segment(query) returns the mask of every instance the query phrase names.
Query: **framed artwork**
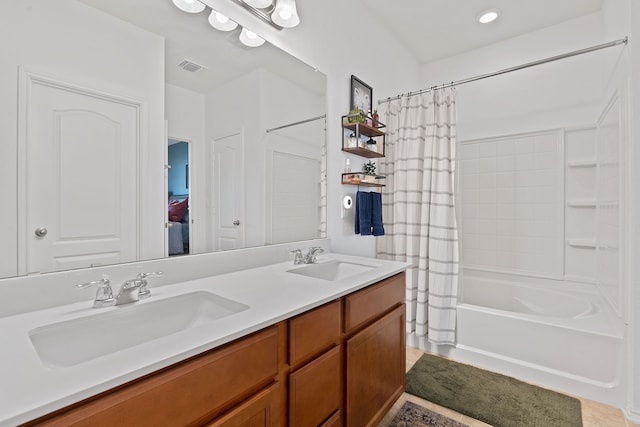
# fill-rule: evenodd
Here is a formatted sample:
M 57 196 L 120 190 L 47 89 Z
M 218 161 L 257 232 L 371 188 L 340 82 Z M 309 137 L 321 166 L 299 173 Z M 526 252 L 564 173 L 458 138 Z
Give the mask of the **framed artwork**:
M 350 109 L 358 108 L 364 111 L 365 113 L 373 111 L 373 105 L 372 88 L 359 79 L 353 75 L 351 75 Z
M 189 166 L 187 163 L 185 166 L 185 188 L 189 189 Z

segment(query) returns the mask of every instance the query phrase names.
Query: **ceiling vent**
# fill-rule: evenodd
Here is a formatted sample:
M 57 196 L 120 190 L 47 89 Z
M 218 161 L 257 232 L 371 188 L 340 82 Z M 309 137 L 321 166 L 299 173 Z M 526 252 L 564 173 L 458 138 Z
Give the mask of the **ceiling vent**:
M 188 60 L 183 60 L 178 66 L 183 69 L 190 72 L 197 72 L 201 70 L 206 68 L 204 66 Z

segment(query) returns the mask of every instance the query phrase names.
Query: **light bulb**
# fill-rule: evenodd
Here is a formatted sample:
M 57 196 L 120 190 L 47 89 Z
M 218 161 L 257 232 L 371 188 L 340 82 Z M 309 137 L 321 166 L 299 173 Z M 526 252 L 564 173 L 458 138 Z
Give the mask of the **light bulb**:
M 478 22 L 485 24 L 488 23 L 492 22 L 498 18 L 499 14 L 500 13 L 496 10 L 489 10 L 482 12 L 478 17 Z
M 271 6 L 272 4 L 272 0 L 244 0 L 245 3 L 255 8 L 266 8 Z
M 206 8 L 205 4 L 204 4 L 197 0 L 172 0 L 175 6 L 181 10 L 188 13 L 197 13 L 202 12 Z
M 222 31 L 231 31 L 235 29 L 238 25 L 238 24 L 230 19 L 225 15 L 217 11 L 212 10 L 209 16 L 208 20 L 210 25 L 215 28 Z
M 260 46 L 264 44 L 265 40 L 252 31 L 243 28 L 239 37 L 239 40 L 245 45 L 251 47 L 256 47 Z
M 282 8 L 278 13 L 281 18 L 285 20 L 287 20 L 291 18 L 292 14 L 292 12 L 287 8 Z
M 273 22 L 278 25 L 282 27 L 289 28 L 297 26 L 300 22 L 297 12 L 295 0 L 277 0 L 275 6 L 274 11 L 271 16 Z

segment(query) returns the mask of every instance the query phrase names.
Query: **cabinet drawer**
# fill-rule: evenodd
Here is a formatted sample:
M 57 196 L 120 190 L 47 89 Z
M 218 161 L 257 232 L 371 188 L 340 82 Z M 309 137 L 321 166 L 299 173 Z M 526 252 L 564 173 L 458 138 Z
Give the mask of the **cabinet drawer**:
M 220 418 L 206 425 L 206 427 L 268 427 L 272 425 L 272 399 L 276 385 L 272 386 L 258 393 Z
M 172 425 L 190 425 L 199 424 L 216 416 L 254 391 L 272 381 L 278 372 L 278 327 L 272 327 L 219 349 L 179 364 L 103 395 L 99 399 L 89 401 L 41 424 L 46 425 L 75 426 L 107 426 L 122 425 L 151 426 L 166 425 L 169 420 Z
M 342 379 L 342 366 L 341 347 L 337 346 L 303 367 L 289 376 L 289 425 L 299 427 L 316 427 L 341 408 L 343 386 Z
M 289 325 L 289 350 L 290 364 L 293 369 L 310 358 L 338 343 L 341 331 L 341 301 L 335 301 L 298 316 L 290 320 Z
M 402 272 L 367 288 L 349 295 L 345 297 L 345 332 L 349 333 L 368 322 L 378 317 L 399 304 L 404 302 L 405 298 L 405 273 Z

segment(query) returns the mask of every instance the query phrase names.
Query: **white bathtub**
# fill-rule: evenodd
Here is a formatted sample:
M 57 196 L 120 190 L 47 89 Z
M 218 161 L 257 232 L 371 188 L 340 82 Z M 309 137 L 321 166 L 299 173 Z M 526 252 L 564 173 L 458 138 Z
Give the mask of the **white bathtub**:
M 513 276 L 471 275 L 467 274 L 463 279 L 460 302 L 457 308 L 457 346 L 449 349 L 431 349 L 460 360 L 550 387 L 620 407 L 624 406 L 624 327 L 599 296 L 594 286 L 567 282 L 533 279 L 523 282 Z

